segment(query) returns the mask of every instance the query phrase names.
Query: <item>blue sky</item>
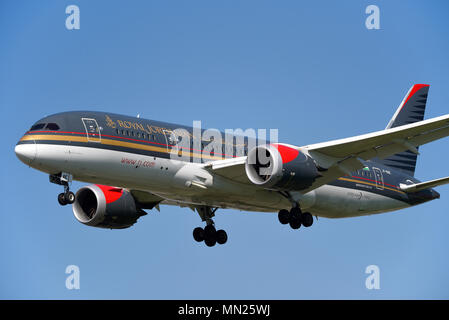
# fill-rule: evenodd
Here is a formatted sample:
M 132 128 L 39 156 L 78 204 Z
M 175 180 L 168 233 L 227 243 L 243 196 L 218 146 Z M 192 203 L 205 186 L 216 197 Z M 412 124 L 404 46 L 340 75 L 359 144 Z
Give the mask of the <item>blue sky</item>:
M 448 114 L 449 89 L 449 3 L 445 1 L 151 1 L 72 1 L 1 1 L 0 6 L 0 103 L 2 114 L 2 191 L 0 235 L 0 299 L 92 299 L 332 299 L 449 298 L 449 232 L 449 186 L 438 187 L 441 199 L 409 209 L 381 215 L 341 220 L 319 219 L 311 228 L 295 231 L 279 224 L 275 214 L 219 210 L 215 223 L 229 232 L 227 245 L 210 248 L 194 242 L 191 233 L 201 222 L 199 217 L 188 209 L 165 207 L 142 218 L 132 228 L 125 230 L 105 230 L 84 226 L 76 221 L 69 206 L 60 208 L 55 198 L 62 188 L 49 183 L 46 175 L 27 167 L 14 156 L 14 145 L 37 118 L 57 112 L 80 109 L 101 110 L 188 125 L 200 119 L 206 128 L 279 128 L 279 141 L 300 145 L 347 137 L 384 128 L 412 83 L 431 83 L 425 118 Z M 420 148 L 416 176 L 423 180 L 449 176 L 449 137 Z M 71 4 L 80 6 L 81 29 L 69 31 L 65 27 L 65 7 Z M 73 263 L 81 268 L 80 290 L 67 290 L 65 268 Z M 365 268 L 372 263 L 380 267 L 380 290 L 367 290 Z M 380 7 L 380 30 L 367 30 L 365 9 L 370 3 Z M 76 182 L 73 190 L 85 184 Z

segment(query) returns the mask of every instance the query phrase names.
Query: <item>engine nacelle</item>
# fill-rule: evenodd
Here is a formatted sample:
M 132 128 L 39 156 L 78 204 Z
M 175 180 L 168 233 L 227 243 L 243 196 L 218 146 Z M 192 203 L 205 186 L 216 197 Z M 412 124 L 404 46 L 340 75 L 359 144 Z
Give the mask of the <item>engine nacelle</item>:
M 255 147 L 249 151 L 245 166 L 245 170 L 248 177 L 251 182 L 267 189 L 280 190 L 286 191 L 301 190 L 305 189 L 312 185 L 316 178 L 320 176 L 317 167 L 312 159 L 298 150 L 285 145 L 275 144 L 270 144 Z
M 75 218 L 80 222 L 86 225 L 103 228 L 120 229 L 127 228 L 133 225 L 139 217 L 147 213 L 138 207 L 132 195 L 124 189 L 100 185 L 89 185 L 78 190 L 76 194 L 76 199 L 72 206 Z

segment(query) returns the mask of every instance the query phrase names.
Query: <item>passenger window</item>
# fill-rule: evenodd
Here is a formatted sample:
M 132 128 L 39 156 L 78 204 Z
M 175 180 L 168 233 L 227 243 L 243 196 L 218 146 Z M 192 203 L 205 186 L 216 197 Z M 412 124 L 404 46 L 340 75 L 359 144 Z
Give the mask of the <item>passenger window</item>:
M 40 124 L 36 124 L 31 127 L 29 131 L 34 131 L 42 129 L 45 127 L 45 123 L 38 123 Z

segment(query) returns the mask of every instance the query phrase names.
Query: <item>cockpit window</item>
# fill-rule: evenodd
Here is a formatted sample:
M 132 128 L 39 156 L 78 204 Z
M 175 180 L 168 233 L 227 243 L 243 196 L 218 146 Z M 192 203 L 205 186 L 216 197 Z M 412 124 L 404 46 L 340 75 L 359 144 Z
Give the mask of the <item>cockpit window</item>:
M 40 123 L 33 125 L 30 129 L 30 131 L 34 131 L 39 130 L 44 128 L 45 124 L 46 123 Z
M 60 129 L 58 125 L 55 123 L 48 123 L 46 127 L 46 129 L 50 130 L 55 131 Z

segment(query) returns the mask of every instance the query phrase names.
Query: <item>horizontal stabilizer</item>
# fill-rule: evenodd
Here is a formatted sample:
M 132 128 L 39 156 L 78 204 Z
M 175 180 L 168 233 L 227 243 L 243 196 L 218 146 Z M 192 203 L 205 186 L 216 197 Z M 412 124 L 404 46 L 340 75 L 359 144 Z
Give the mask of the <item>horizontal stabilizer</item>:
M 404 184 L 400 184 L 400 189 L 405 192 L 410 193 L 417 192 L 422 190 L 431 188 L 449 183 L 449 177 L 444 177 L 446 178 L 442 178 L 419 183 L 415 184 L 408 185 Z

